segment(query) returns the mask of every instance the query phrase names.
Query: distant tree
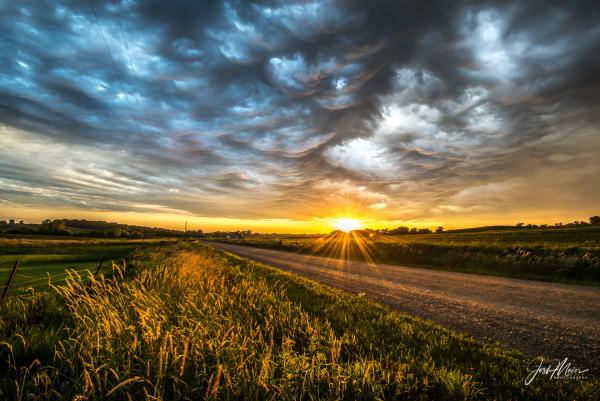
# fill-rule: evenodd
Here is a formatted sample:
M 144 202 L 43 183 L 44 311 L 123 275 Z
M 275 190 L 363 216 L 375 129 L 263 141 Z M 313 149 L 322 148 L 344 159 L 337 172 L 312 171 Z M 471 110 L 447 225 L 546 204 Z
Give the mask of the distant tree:
M 7 224 L 7 221 L 5 220 L 0 220 L 0 224 Z
M 50 232 L 51 228 L 51 220 L 47 219 L 46 219 L 42 221 L 38 229 L 40 232 L 45 233 Z
M 409 228 L 407 227 L 401 226 L 394 229 L 388 230 L 387 233 L 389 235 L 395 235 L 406 234 L 409 232 Z
M 24 221 L 22 220 L 20 220 L 18 224 L 20 225 L 24 225 Z
M 411 234 L 416 234 L 418 232 L 417 228 L 414 228 L 414 227 L 410 229 L 409 232 Z
M 15 224 L 15 220 L 14 219 L 10 219 L 9 222 L 9 224 L 14 225 Z
M 421 228 L 420 230 L 419 228 L 417 232 L 420 234 L 428 234 L 432 233 L 431 229 L 427 228 Z
M 50 232 L 55 233 L 62 233 L 66 231 L 66 226 L 64 221 L 56 219 L 57 220 L 52 221 L 50 228 Z
M 43 220 L 38 229 L 40 233 L 58 235 L 72 235 L 66 228 L 64 220 L 57 219 L 52 221 L 48 219 Z
M 110 236 L 113 238 L 120 238 L 122 234 L 122 230 L 120 228 L 117 228 L 113 229 Z
M 591 225 L 600 225 L 600 216 L 592 216 L 591 218 L 590 216 L 589 223 Z
M 436 228 L 435 232 L 438 233 L 442 233 L 444 230 L 445 229 L 441 226 L 440 226 Z
M 516 224 L 517 225 L 515 226 L 520 228 L 524 226 L 524 223 L 522 222 L 520 222 Z

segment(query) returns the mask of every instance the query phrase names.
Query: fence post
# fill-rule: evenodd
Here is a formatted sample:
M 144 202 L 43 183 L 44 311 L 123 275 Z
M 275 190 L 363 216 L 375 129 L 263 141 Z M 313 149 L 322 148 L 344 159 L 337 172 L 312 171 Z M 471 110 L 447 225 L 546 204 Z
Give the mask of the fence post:
M 94 274 L 94 277 L 96 277 L 100 270 L 104 261 L 104 258 L 102 258 Z
M 2 295 L 0 299 L 0 304 L 2 304 L 7 295 L 9 289 L 12 283 L 15 274 L 19 266 L 19 261 L 17 260 L 14 265 L 10 275 L 5 285 Z

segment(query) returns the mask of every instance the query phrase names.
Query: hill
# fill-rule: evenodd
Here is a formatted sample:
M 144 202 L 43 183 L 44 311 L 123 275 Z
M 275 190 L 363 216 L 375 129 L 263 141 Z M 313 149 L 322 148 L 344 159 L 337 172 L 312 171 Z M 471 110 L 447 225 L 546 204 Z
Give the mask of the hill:
M 32 224 L 21 222 L 7 221 L 0 221 L 0 233 L 5 234 L 28 235 L 48 235 L 69 236 L 103 238 L 143 238 L 166 237 L 180 237 L 184 236 L 193 237 L 203 237 L 203 230 L 190 231 L 174 230 L 156 227 L 151 227 L 135 225 L 130 225 L 113 222 L 79 219 L 59 219 L 51 220 L 47 219 L 40 224 Z

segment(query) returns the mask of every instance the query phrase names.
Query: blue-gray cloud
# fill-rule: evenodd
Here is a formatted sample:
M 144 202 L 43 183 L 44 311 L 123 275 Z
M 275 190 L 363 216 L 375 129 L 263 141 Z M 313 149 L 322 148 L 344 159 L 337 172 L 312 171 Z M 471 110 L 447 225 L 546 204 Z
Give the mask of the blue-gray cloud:
M 0 199 L 8 203 L 116 210 L 164 210 L 208 216 L 249 217 L 311 217 L 345 197 L 388 218 L 415 219 L 458 212 L 496 212 L 512 208 L 528 209 L 536 193 L 554 187 L 557 196 L 540 199 L 547 208 L 592 207 L 599 193 L 585 182 L 599 170 L 600 8 L 595 1 L 548 6 L 542 2 L 432 2 L 425 6 L 414 2 L 314 1 L 95 1 L 1 2 L 0 41 Z M 480 191 L 487 193 L 486 206 L 481 205 Z

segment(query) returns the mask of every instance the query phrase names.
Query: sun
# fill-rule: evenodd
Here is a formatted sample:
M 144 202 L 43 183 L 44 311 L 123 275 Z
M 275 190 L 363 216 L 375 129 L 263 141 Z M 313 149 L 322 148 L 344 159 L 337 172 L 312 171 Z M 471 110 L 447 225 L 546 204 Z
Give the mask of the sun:
M 362 224 L 360 220 L 355 219 L 351 218 L 341 218 L 334 220 L 332 224 L 334 228 L 342 231 L 348 233 L 354 230 L 358 230 L 358 229 L 362 228 Z

